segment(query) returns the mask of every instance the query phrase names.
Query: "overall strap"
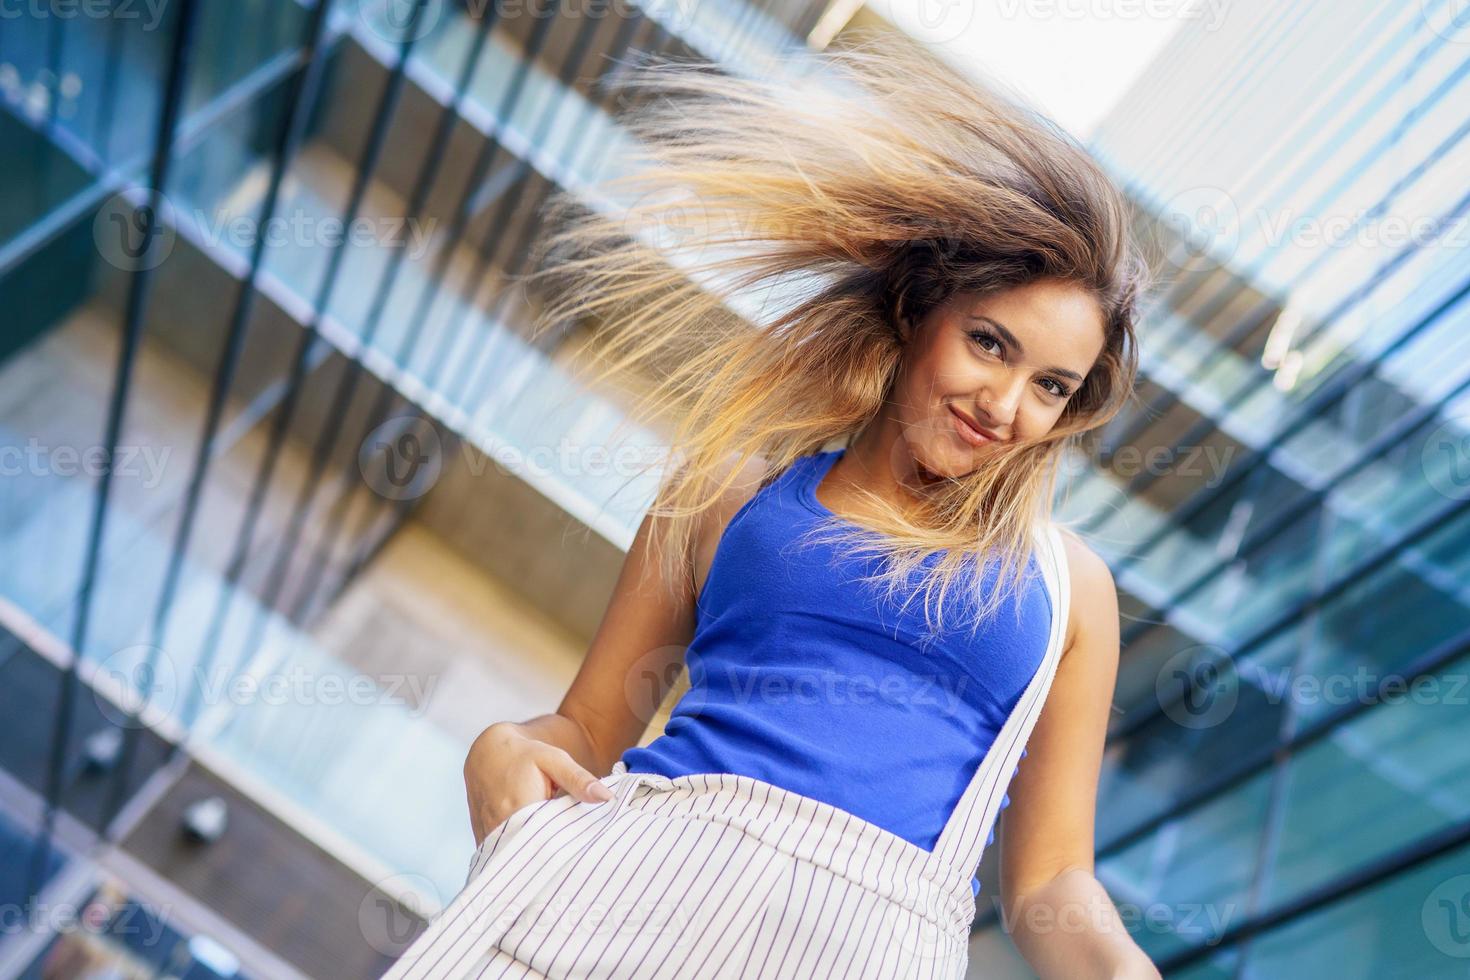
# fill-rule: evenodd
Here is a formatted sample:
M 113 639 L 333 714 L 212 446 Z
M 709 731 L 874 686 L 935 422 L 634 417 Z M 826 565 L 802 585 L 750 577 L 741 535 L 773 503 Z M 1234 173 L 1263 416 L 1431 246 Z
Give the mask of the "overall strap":
M 999 814 L 1002 798 L 1042 709 L 1065 644 L 1070 600 L 1070 586 L 1064 542 L 1055 524 L 1048 523 L 1038 532 L 1038 563 L 1052 600 L 1053 614 L 1048 646 L 1044 658 L 949 818 L 934 849 L 935 857 L 968 882 L 978 868 L 991 828 Z

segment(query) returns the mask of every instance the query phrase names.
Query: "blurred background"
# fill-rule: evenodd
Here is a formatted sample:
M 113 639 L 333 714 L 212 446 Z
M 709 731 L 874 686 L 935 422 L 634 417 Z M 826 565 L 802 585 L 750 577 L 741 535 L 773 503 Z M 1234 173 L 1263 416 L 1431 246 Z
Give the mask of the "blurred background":
M 1088 145 L 1127 193 L 1161 281 L 1143 315 L 1140 400 L 1073 459 L 1058 507 L 1109 561 L 1123 595 L 1123 657 L 1098 803 L 1097 870 L 1138 941 L 1171 977 L 1470 977 L 1470 228 L 1470 6 L 1457 0 L 884 0 L 230 0 L 14 0 L 0 5 L 0 973 L 0 977 L 377 977 L 461 886 L 472 849 L 460 768 L 469 742 L 489 722 L 552 712 L 576 670 L 652 492 L 661 431 L 626 417 L 639 378 L 590 389 L 573 380 L 594 324 L 570 323 L 528 340 L 538 297 L 518 284 L 547 194 L 568 189 L 589 210 L 620 207 L 591 187 L 635 153 L 619 122 L 637 100 L 608 86 L 649 56 L 710 61 L 731 74 L 780 71 L 782 52 L 841 45 L 858 30 L 904 31 L 1032 99 Z M 1029 977 L 998 921 L 995 847 L 986 854 L 970 967 L 974 977 Z

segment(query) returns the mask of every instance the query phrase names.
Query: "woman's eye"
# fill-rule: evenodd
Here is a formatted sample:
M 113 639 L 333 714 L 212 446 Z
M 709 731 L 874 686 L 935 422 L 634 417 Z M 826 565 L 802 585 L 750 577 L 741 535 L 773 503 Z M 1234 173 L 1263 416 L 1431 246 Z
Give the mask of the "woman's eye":
M 1046 379 L 1041 383 L 1045 386 L 1049 385 L 1048 392 L 1058 397 L 1067 397 L 1070 393 L 1069 389 L 1061 383 L 1052 379 Z
M 976 331 L 969 335 L 980 344 L 983 349 L 990 353 L 999 353 L 1002 346 L 999 338 L 992 334 L 982 331 Z M 986 346 L 988 344 L 994 344 L 994 349 Z

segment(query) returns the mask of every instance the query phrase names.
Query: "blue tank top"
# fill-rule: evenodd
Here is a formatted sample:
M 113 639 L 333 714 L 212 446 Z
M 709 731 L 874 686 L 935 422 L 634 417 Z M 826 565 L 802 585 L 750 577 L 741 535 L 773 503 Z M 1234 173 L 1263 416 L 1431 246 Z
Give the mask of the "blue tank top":
M 922 596 L 904 605 L 858 579 L 882 569 L 874 556 L 843 554 L 841 545 L 798 540 L 815 526 L 837 516 L 816 497 L 815 488 L 845 449 L 802 457 L 748 500 L 727 523 L 696 605 L 696 630 L 685 655 L 690 687 L 673 708 L 662 735 L 621 755 L 628 770 L 674 777 L 702 773 L 744 774 L 841 808 L 931 852 L 953 810 L 1046 655 L 1053 606 L 1035 555 L 1028 566 L 1027 586 L 973 633 L 962 615 L 950 621 L 956 589 L 946 596 L 945 632 L 926 636 Z M 992 582 L 999 568 L 987 561 L 984 573 Z

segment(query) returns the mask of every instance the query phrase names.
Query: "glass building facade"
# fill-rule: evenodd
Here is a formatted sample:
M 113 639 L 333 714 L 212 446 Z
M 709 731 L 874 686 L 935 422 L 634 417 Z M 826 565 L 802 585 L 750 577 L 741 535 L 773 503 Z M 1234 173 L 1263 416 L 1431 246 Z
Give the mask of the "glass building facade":
M 474 729 L 501 717 L 555 709 L 547 680 L 511 670 L 475 687 L 439 692 L 431 707 L 486 694 L 435 721 L 411 682 L 468 676 L 460 665 L 392 666 L 398 654 L 432 658 L 432 641 L 395 610 L 357 602 L 342 643 L 343 599 L 414 526 L 440 543 L 417 579 L 434 585 L 450 559 L 514 583 L 541 633 L 589 634 L 652 491 L 651 477 L 547 464 L 539 453 L 565 444 L 657 447 L 657 434 L 629 423 L 615 394 L 574 386 L 565 362 L 573 333 L 529 337 L 536 297 L 507 284 L 525 270 L 539 207 L 555 189 L 573 190 L 588 209 L 617 207 L 590 190 L 631 152 L 618 117 L 633 97 L 612 87 L 614 76 L 645 56 L 711 61 L 727 72 L 757 72 L 762 59 L 800 45 L 823 12 L 821 4 L 406 0 L 176 0 L 74 4 L 41 1 L 0 10 L 0 534 L 0 904 L 17 912 L 38 895 L 36 915 L 5 918 L 0 975 L 54 975 L 104 960 L 126 975 L 375 976 L 461 884 L 473 843 L 465 817 L 461 766 Z M 142 902 L 161 935 L 144 952 L 105 925 Z M 385 645 L 377 668 L 345 655 L 373 641 Z M 225 835 L 207 844 L 218 805 L 229 815 Z
M 557 188 L 582 193 L 586 208 L 617 208 L 590 190 L 630 152 L 608 84 L 620 64 L 650 51 L 751 73 L 823 22 L 821 3 L 475 3 L 470 0 L 113 0 L 0 5 L 0 471 L 0 852 L 0 903 L 8 910 L 39 894 L 39 915 L 0 923 L 0 975 L 42 976 L 80 962 L 193 976 L 374 976 L 461 883 L 470 844 L 460 770 L 472 731 L 412 687 L 431 673 L 480 692 L 447 665 L 391 670 L 350 654 L 372 638 L 392 651 L 412 610 L 353 599 L 393 543 L 418 528 L 517 588 L 519 600 L 575 635 L 589 635 L 653 487 L 598 468 L 530 465 L 547 446 L 630 445 L 656 451 L 660 434 L 627 424 L 617 393 L 577 388 L 566 365 L 576 334 L 527 339 L 535 298 L 506 285 L 525 268 L 539 205 Z M 1176 977 L 1453 977 L 1470 969 L 1470 646 L 1465 544 L 1470 543 L 1470 303 L 1466 303 L 1470 13 L 1452 0 L 1258 3 L 1186 24 L 1090 141 L 1125 189 L 1163 280 L 1143 316 L 1140 399 L 1076 459 L 1060 506 L 1111 564 L 1124 599 L 1123 659 L 1098 804 L 1098 872 L 1144 949 Z M 1024 975 L 992 910 L 982 909 L 971 957 L 974 976 Z M 482 690 L 507 697 L 534 685 L 509 671 Z M 418 581 L 438 585 L 448 561 L 415 565 Z M 534 714 L 477 704 L 480 719 Z M 231 835 L 210 842 L 221 800 Z
M 1189 20 L 1091 137 L 1090 147 L 1127 189 L 1162 278 L 1140 328 L 1143 378 L 1138 403 L 1101 434 L 1070 478 L 1062 508 L 1107 559 L 1125 598 L 1121 674 L 1099 792 L 1097 869 L 1136 939 L 1172 977 L 1462 977 L 1470 967 L 1470 582 L 1470 223 L 1470 13 L 1454 3 L 1351 3 L 1232 4 L 1220 22 Z M 980 941 L 994 948 L 995 915 L 988 915 Z

